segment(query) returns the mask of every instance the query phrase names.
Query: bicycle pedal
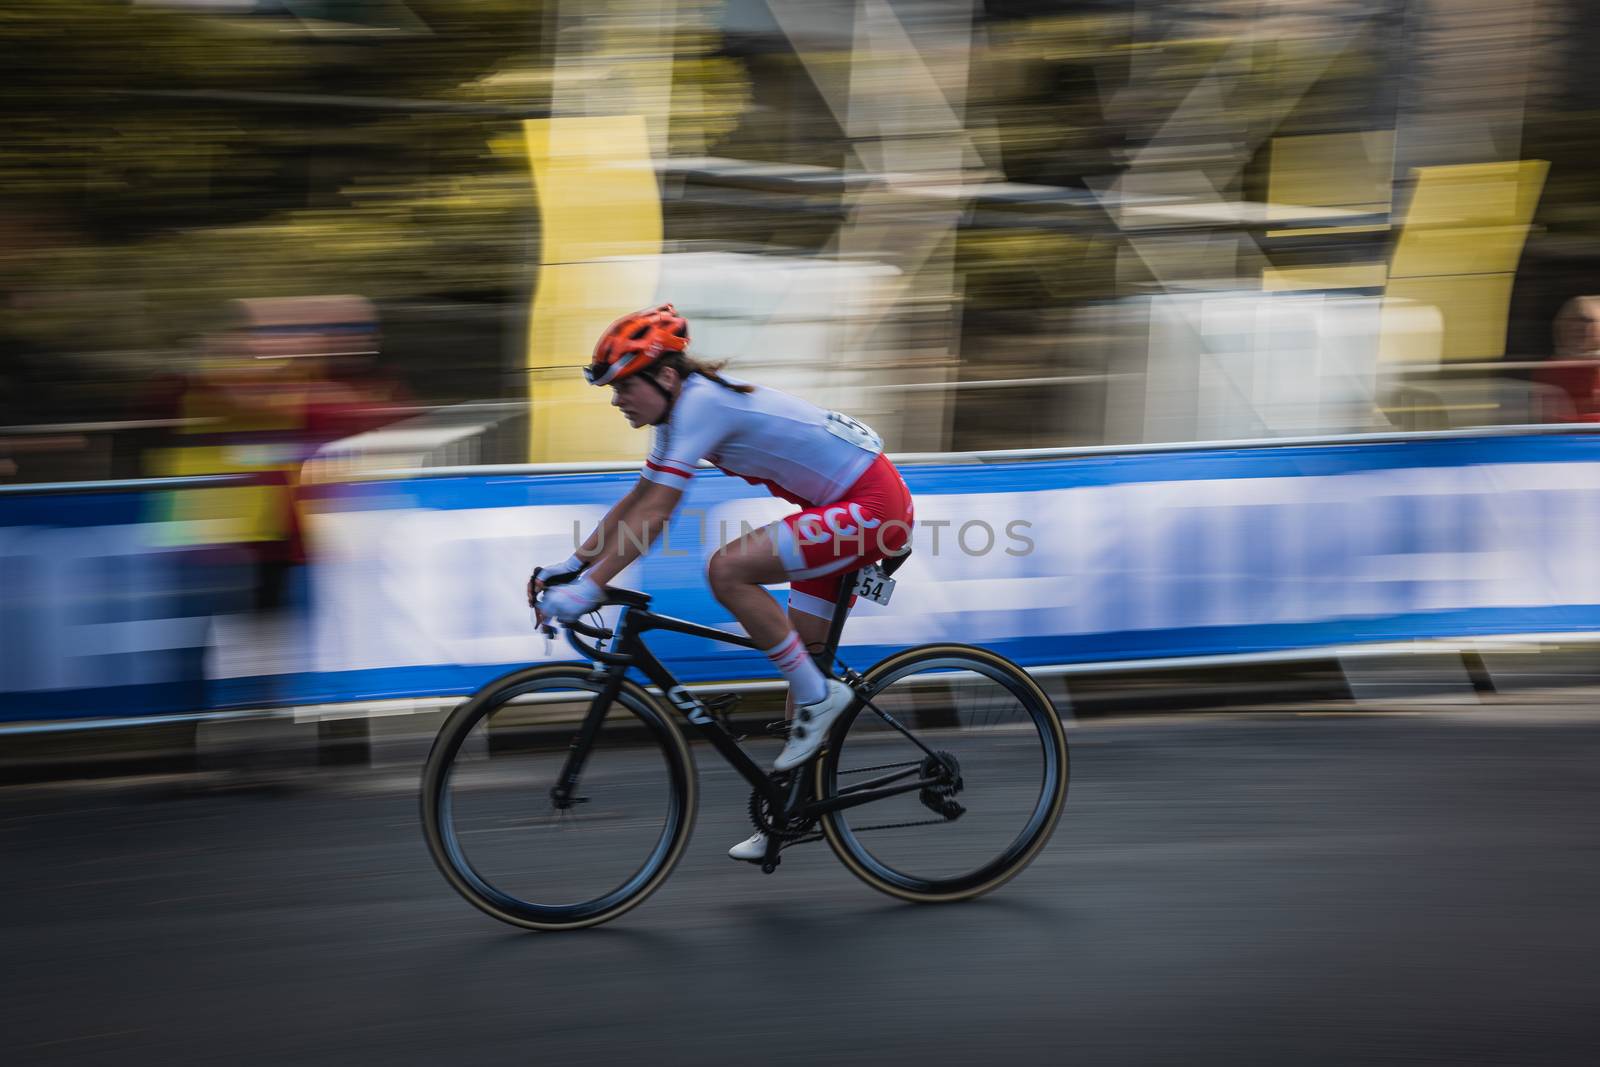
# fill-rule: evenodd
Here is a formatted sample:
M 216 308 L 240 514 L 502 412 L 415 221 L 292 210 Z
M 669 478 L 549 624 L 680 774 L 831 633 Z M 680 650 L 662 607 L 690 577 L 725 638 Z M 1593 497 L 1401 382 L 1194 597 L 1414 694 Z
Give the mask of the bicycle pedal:
M 771 862 L 765 862 L 761 864 L 761 869 L 763 873 L 769 875 L 775 872 L 782 860 L 778 858 L 774 858 Z
M 789 737 L 791 725 L 790 720 L 782 719 L 768 722 L 761 727 L 759 732 L 764 736 L 784 740 Z

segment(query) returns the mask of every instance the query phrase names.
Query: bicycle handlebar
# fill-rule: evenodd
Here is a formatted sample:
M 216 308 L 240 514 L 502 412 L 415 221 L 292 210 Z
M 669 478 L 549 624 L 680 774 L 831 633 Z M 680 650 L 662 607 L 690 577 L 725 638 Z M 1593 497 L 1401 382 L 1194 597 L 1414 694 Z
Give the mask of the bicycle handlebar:
M 567 642 L 584 658 L 603 663 L 619 663 L 627 661 L 625 657 L 584 644 L 578 637 L 585 637 L 597 643 L 610 640 L 614 635 L 614 631 L 603 627 L 595 627 L 581 621 L 562 622 L 547 619 L 541 628 L 547 637 L 555 638 L 557 626 L 564 628 Z M 618 602 L 604 601 L 599 607 L 612 606 Z
M 614 631 L 600 627 L 593 627 L 581 622 L 573 622 L 564 624 L 567 629 L 597 641 L 610 640 L 614 635 Z

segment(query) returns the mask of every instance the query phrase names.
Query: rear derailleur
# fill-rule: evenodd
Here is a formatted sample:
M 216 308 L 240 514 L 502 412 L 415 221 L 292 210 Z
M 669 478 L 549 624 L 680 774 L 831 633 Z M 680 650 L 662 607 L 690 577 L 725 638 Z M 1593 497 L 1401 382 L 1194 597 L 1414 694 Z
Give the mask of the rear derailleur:
M 918 773 L 923 779 L 934 778 L 935 782 L 923 788 L 918 795 L 920 802 L 930 810 L 948 820 L 953 820 L 965 813 L 966 808 L 953 798 L 964 789 L 959 763 L 952 753 L 941 750 L 924 759 Z

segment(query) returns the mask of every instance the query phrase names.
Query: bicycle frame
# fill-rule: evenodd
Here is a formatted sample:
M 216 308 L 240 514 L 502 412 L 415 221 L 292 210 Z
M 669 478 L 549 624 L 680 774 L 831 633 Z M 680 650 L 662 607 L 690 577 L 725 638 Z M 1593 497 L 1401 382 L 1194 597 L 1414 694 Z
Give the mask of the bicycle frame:
M 568 640 L 581 656 L 602 665 L 608 683 L 595 697 L 572 744 L 551 797 L 558 807 L 568 807 L 573 801 L 585 761 L 609 706 L 618 697 L 628 668 L 637 668 L 657 687 L 705 740 L 768 801 L 769 807 L 783 819 L 811 820 L 821 815 L 940 784 L 940 775 L 923 776 L 918 768 L 897 771 L 850 787 L 832 798 L 820 800 L 811 795 L 806 774 L 798 772 L 790 782 L 777 782 L 741 748 L 737 740 L 696 696 L 689 692 L 646 646 L 641 636 L 652 630 L 664 630 L 755 649 L 759 647 L 751 638 L 649 611 L 645 595 L 615 588 L 608 603 L 620 604 L 623 609 L 615 630 L 609 631 L 577 623 L 567 625 Z M 842 584 L 825 648 L 816 657 L 826 669 L 832 664 L 857 575 L 853 571 Z M 610 650 L 584 645 L 578 635 L 613 643 Z M 898 723 L 874 706 L 873 711 L 910 736 Z

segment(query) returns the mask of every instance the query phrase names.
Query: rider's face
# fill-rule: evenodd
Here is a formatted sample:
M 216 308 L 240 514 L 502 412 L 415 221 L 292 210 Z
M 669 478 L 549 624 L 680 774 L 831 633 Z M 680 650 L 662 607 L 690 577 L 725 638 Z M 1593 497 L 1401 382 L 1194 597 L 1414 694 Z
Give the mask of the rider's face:
M 655 424 L 666 412 L 667 400 L 663 393 L 637 375 L 612 384 L 613 397 L 611 403 L 621 411 L 633 428 Z M 668 368 L 661 372 L 660 381 L 669 392 L 673 390 L 675 375 L 672 369 Z

